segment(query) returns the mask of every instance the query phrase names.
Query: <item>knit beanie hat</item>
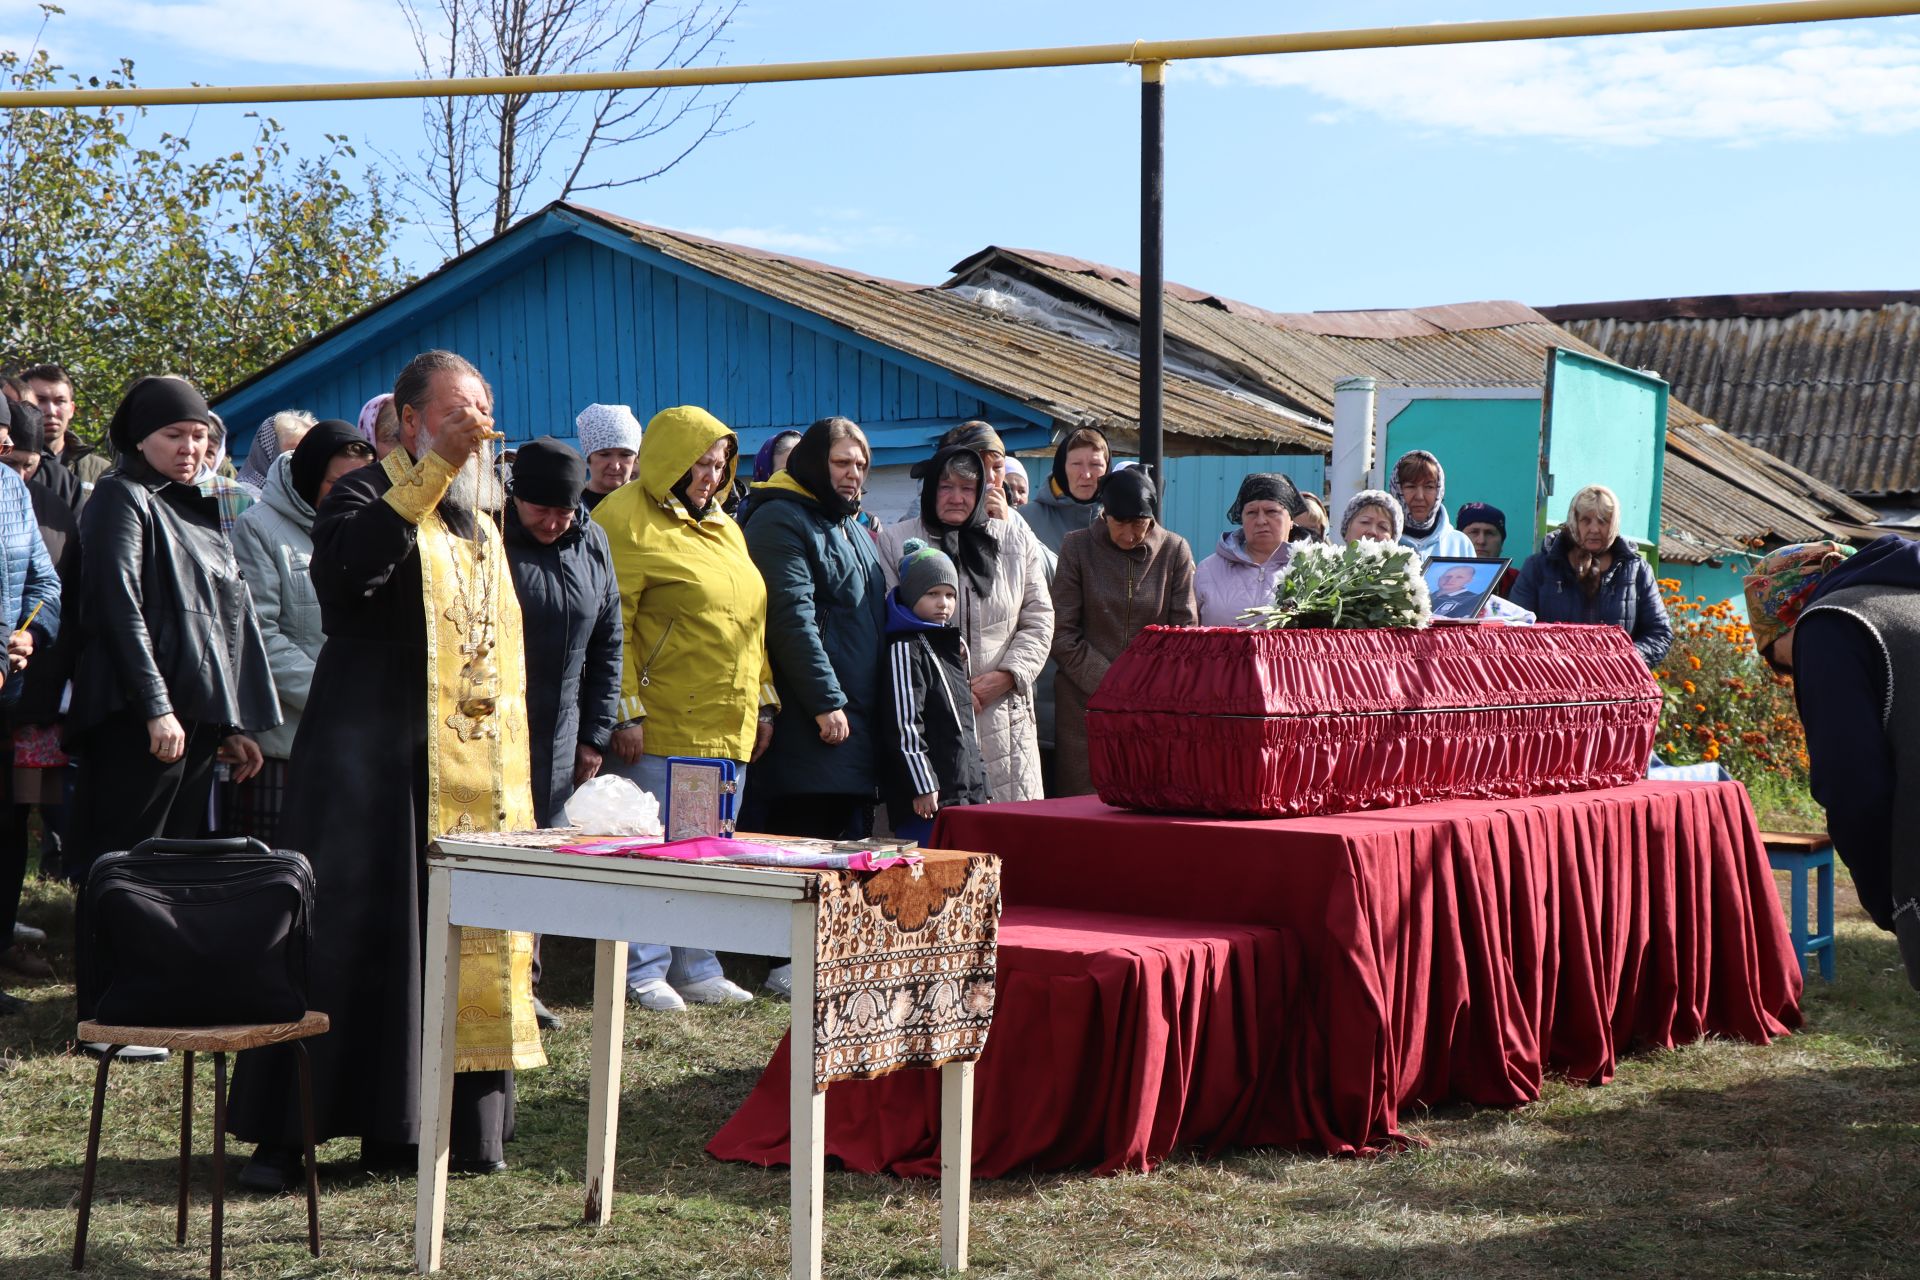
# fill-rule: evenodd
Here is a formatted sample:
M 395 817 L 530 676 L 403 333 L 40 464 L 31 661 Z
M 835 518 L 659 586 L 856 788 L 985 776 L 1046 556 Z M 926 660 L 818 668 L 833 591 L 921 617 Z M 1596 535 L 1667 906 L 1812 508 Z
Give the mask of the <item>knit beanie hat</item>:
M 1471 502 L 1462 505 L 1454 516 L 1454 527 L 1463 530 L 1474 523 L 1484 523 L 1496 527 L 1504 538 L 1507 532 L 1506 517 L 1501 509 L 1483 502 Z
M 1122 522 L 1154 517 L 1158 503 L 1158 495 L 1152 479 L 1142 467 L 1129 467 L 1108 474 L 1102 479 L 1098 494 L 1106 515 Z
M 1387 512 L 1392 522 L 1394 539 L 1397 543 L 1404 530 L 1404 517 L 1399 502 L 1392 494 L 1376 489 L 1367 489 L 1354 494 L 1344 508 L 1339 525 L 1339 535 L 1343 541 L 1347 540 L 1349 527 L 1359 511 L 1368 506 L 1375 506 Z
M 556 508 L 577 506 L 588 478 L 586 463 L 580 454 L 562 441 L 545 435 L 520 447 L 513 462 L 512 491 L 514 496 L 534 505 Z
M 943 551 L 920 539 L 908 539 L 903 546 L 903 555 L 898 565 L 899 583 L 897 597 L 901 606 L 909 610 L 932 587 L 943 584 L 958 592 L 958 574 L 952 559 Z
M 624 449 L 637 452 L 642 435 L 642 428 L 630 407 L 625 405 L 608 405 L 595 403 L 586 407 L 575 419 L 582 456 L 608 449 Z
M 1253 473 L 1243 477 L 1236 497 L 1228 512 L 1229 523 L 1237 525 L 1241 523 L 1243 507 L 1249 502 L 1264 501 L 1275 502 L 1287 510 L 1290 515 L 1297 515 L 1304 508 L 1298 489 L 1289 477 L 1279 473 Z
M 1753 640 L 1757 651 L 1764 657 L 1775 640 L 1792 628 L 1824 577 L 1853 554 L 1855 549 L 1831 540 L 1785 546 L 1760 559 L 1744 583 Z

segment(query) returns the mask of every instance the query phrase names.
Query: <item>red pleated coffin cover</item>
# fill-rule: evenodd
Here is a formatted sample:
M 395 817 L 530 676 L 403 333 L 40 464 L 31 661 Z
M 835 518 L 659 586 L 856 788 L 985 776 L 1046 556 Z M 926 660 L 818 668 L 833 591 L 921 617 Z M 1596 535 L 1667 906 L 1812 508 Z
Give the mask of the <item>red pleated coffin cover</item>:
M 1623 630 L 1607 626 L 1466 624 L 1425 629 L 1278 630 L 1148 627 L 1114 663 L 1088 705 L 1090 773 L 1100 798 L 1109 805 L 1146 810 L 1266 817 L 1325 814 L 1463 798 L 1509 798 L 1625 785 L 1645 776 L 1661 707 L 1661 692 Z

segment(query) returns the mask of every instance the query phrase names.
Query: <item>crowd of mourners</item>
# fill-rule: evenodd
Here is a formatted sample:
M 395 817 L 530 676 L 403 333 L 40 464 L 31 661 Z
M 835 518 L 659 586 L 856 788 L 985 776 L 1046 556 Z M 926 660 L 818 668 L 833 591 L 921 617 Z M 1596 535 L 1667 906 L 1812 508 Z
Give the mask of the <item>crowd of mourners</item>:
M 893 835 L 925 842 L 942 807 L 1088 793 L 1087 702 L 1129 641 L 1147 625 L 1237 626 L 1248 608 L 1269 602 L 1296 543 L 1369 539 L 1406 544 L 1425 556 L 1501 558 L 1508 533 L 1503 513 L 1477 501 L 1450 518 L 1442 462 L 1422 451 L 1398 459 L 1388 489 L 1358 492 L 1337 515 L 1281 473 L 1246 476 L 1217 545 L 1204 560 L 1159 521 L 1155 478 L 1118 460 L 1100 430 L 1069 428 L 1048 458 L 1014 459 L 988 422 L 958 422 L 912 470 L 919 500 L 902 520 L 878 520 L 864 502 L 874 458 L 861 426 L 841 416 L 775 435 L 745 458 L 736 431 L 699 406 L 664 407 L 644 425 L 627 405 L 587 404 L 569 434 L 521 441 L 465 500 L 499 531 L 523 628 L 534 819 L 556 827 L 575 788 L 605 772 L 662 795 L 671 757 L 718 757 L 736 762 L 740 829 L 839 840 L 873 835 L 878 804 Z M 36 807 L 42 871 L 82 885 L 95 859 L 155 836 L 246 835 L 281 842 L 296 761 L 326 759 L 333 782 L 304 788 L 302 805 L 339 804 L 380 769 L 381 690 L 403 689 L 385 619 L 348 606 L 384 585 L 412 533 L 401 521 L 350 520 L 388 484 L 367 480 L 395 450 L 419 460 L 452 386 L 479 405 L 485 381 L 457 355 L 426 352 L 348 422 L 287 409 L 260 422 L 236 472 L 225 425 L 186 379 L 147 376 L 124 392 L 97 446 L 71 431 L 81 388 L 55 363 L 6 377 L 0 418 L 0 596 L 11 638 L 0 696 L 13 742 L 10 817 L 0 838 L 0 970 L 45 977 L 39 934 L 16 919 Z M 1575 496 L 1567 522 L 1498 583 L 1498 594 L 1542 621 L 1618 624 L 1653 665 L 1672 637 L 1649 566 L 1619 528 L 1619 500 L 1597 485 Z M 633 940 L 627 977 L 631 1000 L 652 1011 L 752 999 L 711 952 Z M 258 1171 L 272 1185 L 274 1126 L 249 1109 L 243 1072 L 234 1126 L 263 1142 Z M 308 724 L 316 675 L 365 709 Z M 786 995 L 791 974 L 777 966 L 766 986 Z M 410 851 L 394 873 L 413 883 Z M 370 881 L 369 899 L 401 891 Z

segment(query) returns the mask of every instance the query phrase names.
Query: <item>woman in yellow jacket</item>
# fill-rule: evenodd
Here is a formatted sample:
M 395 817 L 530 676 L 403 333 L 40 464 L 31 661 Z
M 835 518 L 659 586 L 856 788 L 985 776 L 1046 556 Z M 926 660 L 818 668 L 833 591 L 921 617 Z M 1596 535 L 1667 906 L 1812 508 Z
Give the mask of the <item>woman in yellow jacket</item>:
M 634 479 L 600 501 L 591 518 L 606 530 L 621 598 L 625 641 L 619 718 L 604 766 L 664 800 L 670 756 L 719 757 L 735 760 L 742 795 L 749 762 L 766 749 L 776 702 L 765 650 L 766 589 L 738 527 L 719 505 L 732 486 L 738 452 L 737 436 L 703 408 L 682 405 L 658 412 L 642 434 Z M 679 1010 L 688 1002 L 719 1003 L 750 1000 L 750 993 L 725 978 L 715 954 L 707 950 L 634 942 L 629 949 L 628 996 L 649 1010 Z

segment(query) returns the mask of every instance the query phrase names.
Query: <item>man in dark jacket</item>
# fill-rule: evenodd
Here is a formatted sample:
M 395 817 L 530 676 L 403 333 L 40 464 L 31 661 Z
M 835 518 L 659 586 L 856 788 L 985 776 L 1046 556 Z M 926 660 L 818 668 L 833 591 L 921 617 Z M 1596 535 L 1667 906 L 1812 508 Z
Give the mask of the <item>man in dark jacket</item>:
M 575 787 L 597 774 L 617 716 L 622 653 L 620 600 L 605 532 L 580 513 L 580 499 L 588 474 L 580 454 L 556 438 L 544 437 L 520 448 L 512 473 L 512 500 L 505 518 L 505 544 L 521 607 L 526 647 L 527 693 L 535 812 L 542 826 L 560 825 L 562 808 Z
M 1825 808 L 1835 851 L 1848 866 L 1863 907 L 1879 926 L 1896 934 L 1910 984 L 1920 990 L 1920 544 L 1889 534 L 1856 553 L 1831 541 L 1785 547 L 1763 558 L 1745 584 L 1755 643 L 1763 659 L 1795 676 L 1795 697 L 1806 734 L 1812 796 Z

